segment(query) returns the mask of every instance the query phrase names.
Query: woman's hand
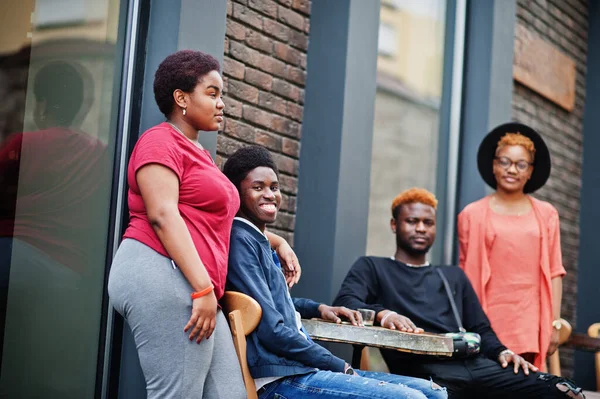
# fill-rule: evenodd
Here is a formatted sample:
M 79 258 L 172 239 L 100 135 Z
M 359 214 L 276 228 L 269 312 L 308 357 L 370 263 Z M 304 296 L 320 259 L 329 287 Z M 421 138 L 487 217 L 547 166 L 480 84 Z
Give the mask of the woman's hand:
M 509 350 L 505 350 L 501 352 L 498 358 L 498 361 L 504 369 L 507 367 L 509 363 L 514 363 L 514 374 L 518 374 L 519 368 L 522 368 L 525 375 L 529 375 L 529 370 L 536 372 L 540 370 L 532 364 L 526 361 L 525 359 Z
M 299 263 L 298 259 L 295 253 L 286 240 L 281 239 L 277 246 L 274 247 L 275 251 L 276 251 L 282 265 L 282 268 L 289 288 L 298 283 L 301 275 L 301 267 Z
M 547 353 L 547 356 L 550 356 L 557 350 L 559 341 L 560 331 L 554 328 L 552 328 L 552 332 L 551 336 L 550 343 Z
M 196 342 L 199 344 L 203 338 L 208 339 L 212 334 L 216 325 L 217 300 L 213 290 L 209 294 L 193 300 L 192 307 L 192 314 L 189 321 L 184 328 L 184 332 L 187 332 L 191 327 L 192 330 L 189 336 L 190 341 L 196 337 Z
M 332 321 L 339 324 L 343 321 L 340 316 L 344 317 L 348 319 L 352 325 L 357 326 L 363 326 L 363 321 L 360 312 L 343 307 L 334 307 L 322 304 L 318 308 L 322 319 Z

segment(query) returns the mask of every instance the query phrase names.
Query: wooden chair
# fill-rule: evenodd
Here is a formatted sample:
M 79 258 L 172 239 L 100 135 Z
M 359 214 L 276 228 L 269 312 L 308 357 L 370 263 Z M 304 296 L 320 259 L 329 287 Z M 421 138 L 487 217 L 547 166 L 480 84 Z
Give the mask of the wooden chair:
M 262 310 L 258 302 L 249 296 L 238 292 L 230 291 L 226 291 L 221 301 L 225 312 L 229 316 L 230 327 L 233 337 L 236 351 L 242 372 L 248 399 L 257 399 L 256 386 L 248 368 L 246 350 L 246 338 L 258 325 L 262 316 Z
M 548 360 L 549 366 L 549 372 L 554 375 L 561 376 L 561 372 L 559 354 L 559 350 L 557 349 L 554 354 L 550 356 Z M 572 329 L 571 325 L 566 320 L 561 318 L 560 320 L 562 327 L 560 330 L 559 341 L 558 343 L 559 347 L 567 341 L 571 335 Z
M 596 352 L 595 355 L 596 380 L 596 387 L 597 391 L 600 391 L 600 352 Z M 600 336 L 600 323 L 593 323 L 588 329 L 588 335 L 591 337 L 595 338 L 599 338 Z

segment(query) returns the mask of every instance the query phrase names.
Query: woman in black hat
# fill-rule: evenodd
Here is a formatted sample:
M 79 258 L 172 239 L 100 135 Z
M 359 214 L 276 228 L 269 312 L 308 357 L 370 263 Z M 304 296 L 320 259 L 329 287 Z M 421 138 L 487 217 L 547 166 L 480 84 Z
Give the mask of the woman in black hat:
M 518 123 L 508 123 L 497 127 L 484 138 L 478 152 L 478 168 L 483 179 L 495 192 L 465 207 L 458 217 L 458 229 L 460 245 L 460 265 L 468 276 L 501 342 L 511 348 L 541 369 L 545 366 L 545 358 L 556 350 L 560 327 L 560 312 L 562 292 L 562 277 L 566 274 L 562 261 L 558 212 L 552 205 L 528 195 L 544 185 L 550 175 L 551 163 L 549 151 L 541 136 L 528 126 Z

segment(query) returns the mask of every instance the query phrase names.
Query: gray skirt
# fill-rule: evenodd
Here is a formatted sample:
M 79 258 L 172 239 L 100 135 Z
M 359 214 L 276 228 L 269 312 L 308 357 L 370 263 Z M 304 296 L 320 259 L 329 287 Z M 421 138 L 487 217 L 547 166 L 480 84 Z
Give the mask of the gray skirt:
M 193 290 L 181 271 L 174 267 L 170 259 L 161 255 L 149 247 L 133 239 L 125 239 L 120 246 L 113 261 L 109 276 L 108 291 L 111 303 L 125 319 L 132 331 L 146 383 L 148 399 L 193 398 L 246 398 L 246 393 L 230 331 L 222 311 L 218 310 L 216 327 L 210 339 L 203 339 L 200 344 L 189 340 L 189 334 L 183 330 L 191 315 L 192 303 L 190 295 Z

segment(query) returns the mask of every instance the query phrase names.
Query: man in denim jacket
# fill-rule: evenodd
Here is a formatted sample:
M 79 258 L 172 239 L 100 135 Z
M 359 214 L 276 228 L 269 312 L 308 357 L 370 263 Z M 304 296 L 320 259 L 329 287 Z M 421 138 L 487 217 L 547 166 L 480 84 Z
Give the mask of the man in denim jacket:
M 264 234 L 266 224 L 275 221 L 281 200 L 278 178 L 278 171 L 268 151 L 261 147 L 254 146 L 241 149 L 231 156 L 224 166 L 224 173 L 236 186 L 240 194 L 241 206 L 232 227 L 227 288 L 252 296 L 262 307 L 262 318 L 257 329 L 247 337 L 247 361 L 261 399 L 277 397 L 294 398 L 330 397 L 393 398 L 447 398 L 445 390 L 427 380 L 380 373 L 355 371 L 344 361 L 312 341 L 301 325 L 300 317 L 319 317 L 341 322 L 340 316 L 347 318 L 355 325 L 362 323 L 359 314 L 342 307 L 332 307 L 306 299 L 292 299 L 278 260 Z

